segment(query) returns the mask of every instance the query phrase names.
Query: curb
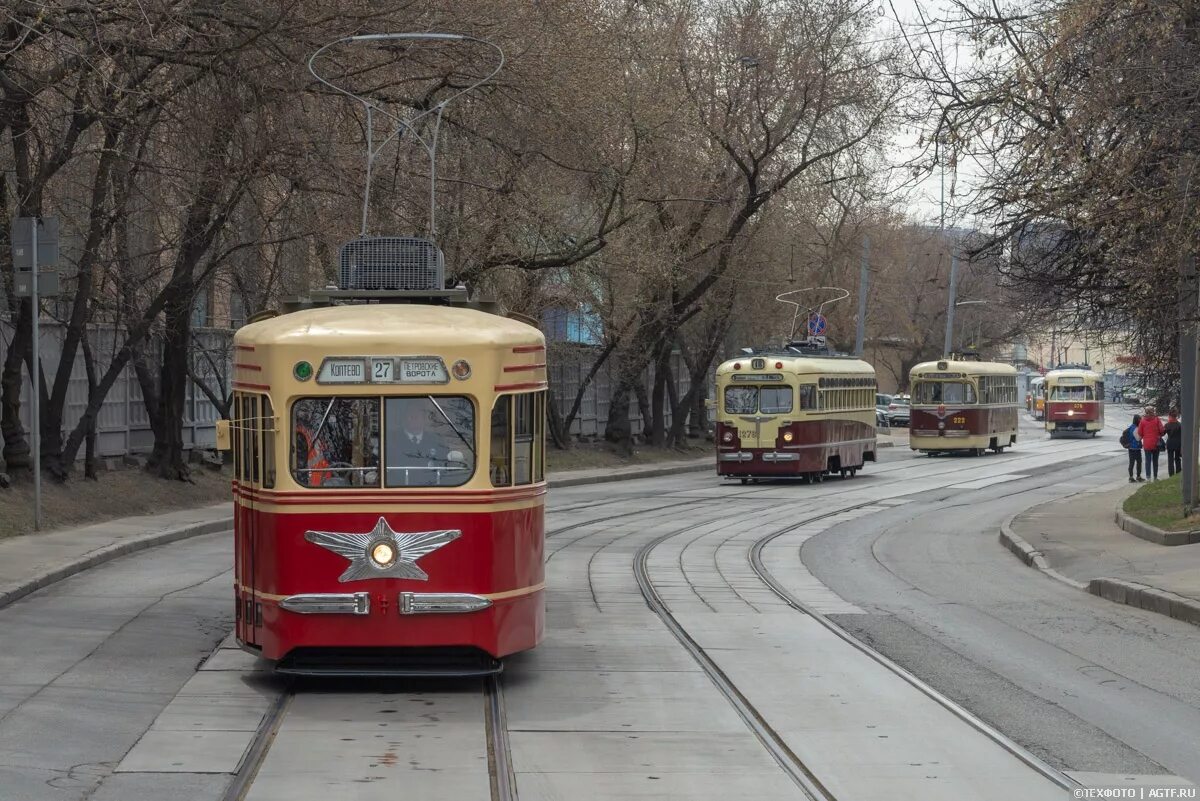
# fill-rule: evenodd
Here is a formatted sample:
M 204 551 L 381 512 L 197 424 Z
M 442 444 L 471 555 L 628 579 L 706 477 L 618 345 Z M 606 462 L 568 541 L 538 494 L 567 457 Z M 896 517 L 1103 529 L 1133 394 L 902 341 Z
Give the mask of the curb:
M 1141 539 L 1164 546 L 1173 546 L 1200 543 L 1200 531 L 1190 531 L 1170 532 L 1163 530 L 1132 517 L 1123 511 L 1123 499 L 1117 506 L 1115 512 L 1115 523 L 1121 529 Z
M 197 536 L 229 530 L 233 525 L 233 515 L 215 520 L 179 526 L 130 538 L 93 551 L 73 561 L 23 580 L 0 587 L 0 610 L 31 593 L 84 571 L 123 556 Z M 618 473 L 596 476 L 547 480 L 547 487 L 564 487 L 645 478 L 715 469 L 711 460 L 693 465 L 654 468 L 634 473 Z
M 1087 590 L 1091 593 L 1117 603 L 1121 603 L 1155 612 L 1195 625 L 1200 626 L 1200 601 L 1151 586 L 1127 580 L 1111 578 L 1095 578 L 1088 583 Z
M 1012 522 L 1023 512 L 1011 516 L 1002 522 L 999 537 L 1000 542 L 1023 562 L 1060 582 L 1072 587 L 1111 601 L 1144 609 L 1195 625 L 1200 626 L 1200 601 L 1182 596 L 1148 585 L 1122 579 L 1110 578 L 1095 578 L 1086 583 L 1073 579 L 1050 567 L 1043 554 L 1014 532 L 1011 527 Z
M 1011 516 L 1001 523 L 999 538 L 1000 542 L 1027 565 L 1035 568 L 1056 580 L 1078 590 L 1087 591 L 1089 585 L 1071 578 L 1051 567 L 1040 550 L 1035 548 L 1012 530 L 1011 524 L 1020 513 Z
M 233 515 L 221 519 L 180 526 L 135 537 L 98 549 L 76 560 L 15 583 L 0 588 L 0 609 L 37 590 L 122 556 L 189 538 L 232 529 Z
M 669 467 L 649 468 L 643 471 L 605 474 L 594 476 L 556 479 L 552 477 L 547 479 L 548 488 L 579 486 L 589 484 L 606 483 L 643 478 L 651 478 L 677 474 L 715 470 L 715 461 L 707 458 L 703 461 L 699 461 L 695 464 Z

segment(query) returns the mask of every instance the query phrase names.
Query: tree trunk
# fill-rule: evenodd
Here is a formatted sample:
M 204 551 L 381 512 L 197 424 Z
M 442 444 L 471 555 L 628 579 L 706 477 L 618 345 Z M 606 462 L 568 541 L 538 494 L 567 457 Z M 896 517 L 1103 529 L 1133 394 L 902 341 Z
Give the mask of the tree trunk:
M 96 444 L 97 440 L 96 421 L 93 417 L 88 428 L 85 449 L 85 458 L 84 473 L 86 479 L 98 480 L 96 458 Z M 97 388 L 97 375 L 95 361 L 87 336 L 82 339 L 82 349 L 88 385 L 88 398 L 90 403 Z
M 660 447 L 664 444 L 666 433 L 665 415 L 664 411 L 666 390 L 671 374 L 669 369 L 670 353 L 670 348 L 664 348 L 654 366 L 654 379 L 651 400 L 651 428 L 649 441 L 652 445 Z
M 14 334 L 5 358 L 0 383 L 0 407 L 0 427 L 4 440 L 3 456 L 6 467 L 9 473 L 30 470 L 32 462 L 30 448 L 20 416 L 23 363 L 31 359 L 31 304 L 29 299 L 22 299 L 19 304 L 19 310 L 16 317 Z
M 644 442 L 653 435 L 653 417 L 646 385 L 646 377 L 643 372 L 633 384 L 633 388 L 642 422 L 642 429 L 641 434 Z M 630 444 L 632 445 L 632 438 Z
M 168 299 L 164 311 L 165 318 L 162 360 L 160 369 L 158 406 L 162 432 L 156 438 L 148 468 L 161 478 L 188 480 L 190 471 L 184 458 L 183 428 L 188 382 L 191 334 L 190 324 L 194 292 L 189 273 L 181 275 L 180 281 Z
M 632 453 L 632 432 L 629 417 L 631 388 L 628 381 L 620 379 L 615 387 L 611 398 L 604 436 L 606 440 L 617 445 L 620 451 L 627 454 Z

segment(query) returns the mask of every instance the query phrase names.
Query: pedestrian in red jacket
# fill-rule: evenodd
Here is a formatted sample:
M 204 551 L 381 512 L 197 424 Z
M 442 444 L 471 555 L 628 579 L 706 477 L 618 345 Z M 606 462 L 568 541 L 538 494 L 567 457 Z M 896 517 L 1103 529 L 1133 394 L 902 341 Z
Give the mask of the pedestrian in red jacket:
M 1165 434 L 1165 427 L 1162 421 L 1157 415 L 1155 407 L 1151 406 L 1146 408 L 1145 414 L 1139 424 L 1138 428 L 1145 461 L 1145 475 L 1148 480 L 1157 480 L 1159 446 Z

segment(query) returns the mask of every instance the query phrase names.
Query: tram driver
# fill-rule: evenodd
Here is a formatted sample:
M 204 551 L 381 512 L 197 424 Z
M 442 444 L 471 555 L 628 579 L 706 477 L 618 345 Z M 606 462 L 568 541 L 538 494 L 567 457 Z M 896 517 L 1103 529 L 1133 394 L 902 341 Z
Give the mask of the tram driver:
M 460 482 L 441 475 L 442 472 L 465 468 L 462 446 L 455 441 L 448 441 L 443 431 L 454 424 L 442 417 L 444 413 L 430 398 L 388 398 L 386 444 L 386 459 L 389 486 L 426 486 Z M 448 400 L 449 412 L 453 415 L 455 402 Z

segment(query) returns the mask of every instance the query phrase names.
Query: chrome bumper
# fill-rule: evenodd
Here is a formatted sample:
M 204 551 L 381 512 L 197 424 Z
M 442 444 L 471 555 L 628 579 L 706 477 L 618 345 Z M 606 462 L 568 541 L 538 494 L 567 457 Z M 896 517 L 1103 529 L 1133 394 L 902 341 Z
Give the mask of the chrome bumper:
M 780 462 L 799 461 L 799 453 L 766 452 L 762 456 L 763 461 L 768 462 Z
M 719 461 L 726 462 L 747 462 L 753 460 L 753 454 L 746 452 L 734 452 L 732 453 L 720 453 L 718 456 Z
M 478 611 L 490 607 L 493 601 L 485 597 L 466 593 L 432 593 L 402 592 L 399 597 L 401 614 L 446 613 L 461 613 Z
M 370 611 L 370 593 L 360 592 L 359 593 L 335 594 L 314 593 L 289 596 L 280 601 L 280 606 L 287 610 L 302 614 L 340 614 L 367 615 Z
M 465 593 L 435 593 L 403 592 L 399 595 L 399 614 L 462 613 L 478 611 L 492 606 L 493 602 L 487 597 Z M 349 594 L 321 593 L 300 594 L 283 598 L 279 603 L 282 608 L 300 614 L 335 614 L 366 615 L 370 613 L 370 593 L 360 592 Z

